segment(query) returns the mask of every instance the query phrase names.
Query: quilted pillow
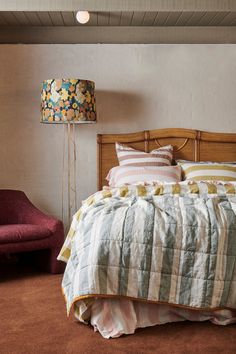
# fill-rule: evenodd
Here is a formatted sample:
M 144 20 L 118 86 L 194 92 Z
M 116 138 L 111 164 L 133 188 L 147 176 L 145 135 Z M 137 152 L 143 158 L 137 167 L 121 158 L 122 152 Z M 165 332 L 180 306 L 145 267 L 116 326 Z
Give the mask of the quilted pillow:
M 173 155 L 173 146 L 171 145 L 164 146 L 158 149 L 153 150 L 149 153 L 144 152 L 139 150 L 136 150 L 132 148 L 122 144 L 116 143 L 116 151 L 120 166 L 170 166 L 172 161 Z
M 182 170 L 183 179 L 188 180 L 194 180 L 198 181 L 203 180 L 203 181 L 208 180 L 231 181 L 236 181 L 236 164 L 210 163 L 201 163 L 187 162 L 189 163 L 178 162 L 178 165 L 181 166 Z
M 108 182 L 110 187 L 117 187 L 121 186 L 125 184 L 136 184 L 143 183 L 148 184 L 158 182 L 177 182 L 181 181 L 181 170 L 180 166 L 161 166 L 163 167 L 155 166 L 118 166 L 111 169 L 108 174 L 106 178 Z

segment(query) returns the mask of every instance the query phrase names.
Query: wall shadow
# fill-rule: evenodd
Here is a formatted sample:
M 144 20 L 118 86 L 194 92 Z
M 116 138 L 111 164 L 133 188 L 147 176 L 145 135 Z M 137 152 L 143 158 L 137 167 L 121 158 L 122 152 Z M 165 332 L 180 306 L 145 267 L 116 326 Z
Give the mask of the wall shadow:
M 105 122 L 114 123 L 123 123 L 129 121 L 134 121 L 141 117 L 145 114 L 145 99 L 142 95 L 128 91 L 96 90 L 96 96 L 98 120 L 99 123 L 107 123 Z

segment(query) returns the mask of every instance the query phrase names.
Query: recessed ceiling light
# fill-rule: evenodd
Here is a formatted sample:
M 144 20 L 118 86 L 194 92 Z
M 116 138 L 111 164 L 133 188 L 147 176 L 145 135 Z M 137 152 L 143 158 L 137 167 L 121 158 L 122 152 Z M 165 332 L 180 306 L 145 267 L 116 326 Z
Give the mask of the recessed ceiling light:
M 90 15 L 88 11 L 78 11 L 76 15 L 76 18 L 79 23 L 84 24 L 88 22 L 90 18 Z

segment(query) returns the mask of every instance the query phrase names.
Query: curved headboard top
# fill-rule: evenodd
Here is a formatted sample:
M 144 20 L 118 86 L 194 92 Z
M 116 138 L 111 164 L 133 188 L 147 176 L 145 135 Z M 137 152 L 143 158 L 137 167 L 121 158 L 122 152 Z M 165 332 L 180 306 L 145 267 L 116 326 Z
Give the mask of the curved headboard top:
M 170 144 L 174 145 L 174 159 L 183 159 L 193 161 L 220 161 L 224 162 L 229 161 L 236 161 L 236 133 L 218 133 L 187 129 L 179 128 L 168 128 L 164 129 L 148 130 L 135 133 L 121 134 L 97 134 L 98 152 L 98 189 L 100 190 L 103 185 L 107 185 L 106 176 L 111 168 L 118 165 L 115 148 L 115 143 L 118 142 L 133 147 L 133 148 L 147 152 L 159 147 Z

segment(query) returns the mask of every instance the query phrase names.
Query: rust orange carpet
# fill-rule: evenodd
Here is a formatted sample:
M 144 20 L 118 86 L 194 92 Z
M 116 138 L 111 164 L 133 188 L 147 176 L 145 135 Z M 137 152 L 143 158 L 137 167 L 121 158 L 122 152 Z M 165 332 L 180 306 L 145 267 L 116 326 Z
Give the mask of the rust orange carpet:
M 6 265 L 0 264 L 0 354 L 52 354 L 134 354 L 178 354 L 201 354 L 216 354 L 220 353 L 229 354 L 236 353 L 236 325 L 225 326 L 219 327 L 208 322 L 200 323 L 185 322 L 168 324 L 139 330 L 133 335 L 125 336 L 115 339 L 104 340 L 99 333 L 94 333 L 93 328 L 74 321 L 73 314 L 68 320 L 66 316 L 64 300 L 60 289 L 61 275 L 52 275 L 40 272 L 25 265 Z

